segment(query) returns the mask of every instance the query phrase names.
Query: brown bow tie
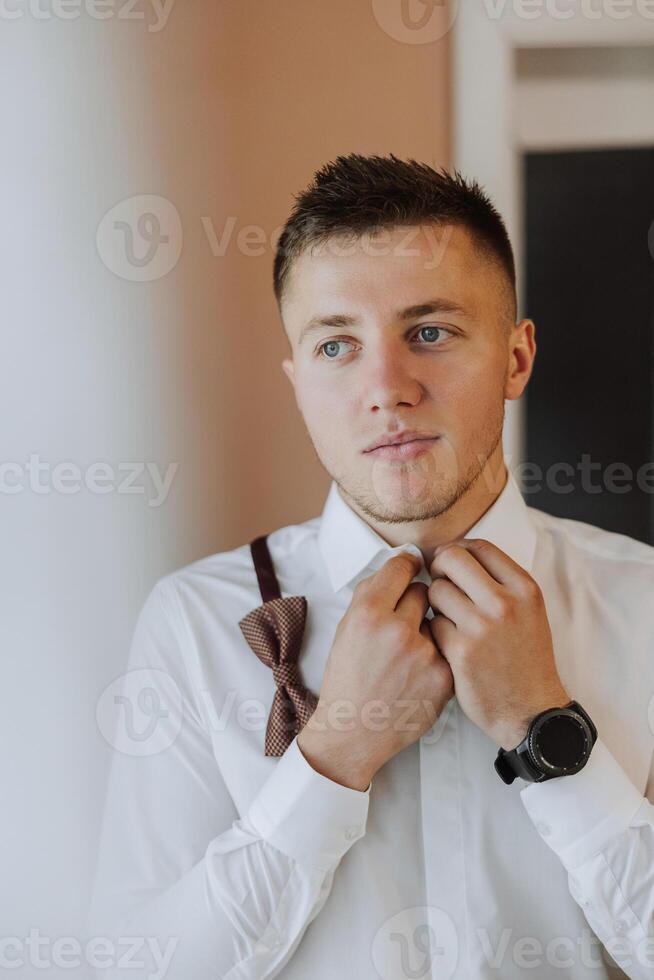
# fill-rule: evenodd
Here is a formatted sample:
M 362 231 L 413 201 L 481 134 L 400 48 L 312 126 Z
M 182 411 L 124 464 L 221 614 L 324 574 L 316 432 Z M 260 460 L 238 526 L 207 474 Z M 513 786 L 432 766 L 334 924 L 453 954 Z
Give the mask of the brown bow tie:
M 317 704 L 318 698 L 304 686 L 300 676 L 298 661 L 305 627 L 307 604 L 305 596 L 282 597 L 267 546 L 266 537 L 262 536 L 251 542 L 250 546 L 263 601 L 262 605 L 252 610 L 240 620 L 239 626 L 251 649 L 266 666 L 272 668 L 276 689 L 268 720 L 265 741 L 265 756 L 281 756 L 293 739 L 310 718 Z

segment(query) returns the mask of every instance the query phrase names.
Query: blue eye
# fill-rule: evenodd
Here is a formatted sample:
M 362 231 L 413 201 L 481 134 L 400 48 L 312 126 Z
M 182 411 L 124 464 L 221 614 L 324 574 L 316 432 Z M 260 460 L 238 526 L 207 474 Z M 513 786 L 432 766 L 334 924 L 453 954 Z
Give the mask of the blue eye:
M 420 327 L 419 333 L 422 331 L 442 332 L 442 328 L 431 326 Z
M 323 343 L 319 349 L 320 353 L 330 347 L 338 347 L 339 343 L 340 344 L 345 342 L 333 340 Z M 336 359 L 331 357 L 327 354 L 327 359 Z
M 338 348 L 340 344 L 348 344 L 348 341 L 340 340 L 331 340 L 322 343 L 317 350 L 317 354 L 325 359 L 337 360 Z M 419 328 L 416 335 L 424 331 L 432 331 L 432 337 L 427 344 L 429 346 L 438 346 L 433 342 L 439 340 L 438 335 L 452 335 L 451 331 L 447 330 L 443 327 L 431 326 L 427 325 Z M 332 356 L 326 352 L 330 348 L 336 348 L 335 356 Z

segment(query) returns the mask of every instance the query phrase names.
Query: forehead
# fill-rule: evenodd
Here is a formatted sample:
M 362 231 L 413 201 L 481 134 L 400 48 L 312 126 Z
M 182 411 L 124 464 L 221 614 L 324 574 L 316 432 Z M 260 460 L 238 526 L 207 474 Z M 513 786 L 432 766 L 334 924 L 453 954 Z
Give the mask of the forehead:
M 292 262 L 283 303 L 285 320 L 301 327 L 304 320 L 317 315 L 335 313 L 354 313 L 370 309 L 381 315 L 400 306 L 419 302 L 426 297 L 438 296 L 462 306 L 474 317 L 483 309 L 485 295 L 489 289 L 497 290 L 498 267 L 463 226 L 455 225 L 438 225 L 431 223 L 418 226 L 400 226 L 356 239 L 334 238 L 306 250 Z

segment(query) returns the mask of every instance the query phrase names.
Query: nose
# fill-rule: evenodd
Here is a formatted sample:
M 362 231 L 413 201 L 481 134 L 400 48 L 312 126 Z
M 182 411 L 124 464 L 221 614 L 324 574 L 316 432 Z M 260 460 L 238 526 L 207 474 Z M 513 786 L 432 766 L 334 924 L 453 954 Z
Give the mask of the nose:
M 363 398 L 369 408 L 393 408 L 399 404 L 415 405 L 421 398 L 421 385 L 400 347 L 395 344 L 389 343 L 380 345 L 375 351 L 367 351 L 361 389 Z

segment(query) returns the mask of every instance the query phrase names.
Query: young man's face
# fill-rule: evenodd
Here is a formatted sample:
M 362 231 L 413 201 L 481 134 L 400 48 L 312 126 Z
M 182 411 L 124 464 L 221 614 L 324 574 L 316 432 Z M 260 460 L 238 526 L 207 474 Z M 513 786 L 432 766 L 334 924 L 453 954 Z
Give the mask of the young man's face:
M 535 350 L 532 321 L 513 322 L 509 286 L 499 265 L 462 226 L 428 226 L 400 227 L 348 243 L 334 239 L 299 256 L 292 264 L 281 311 L 293 356 L 281 365 L 294 386 L 297 403 L 317 453 L 326 470 L 364 514 L 383 522 L 424 521 L 442 514 L 476 482 L 485 468 L 501 469 L 504 400 L 519 397 L 528 379 Z M 408 428 L 437 438 L 417 443 L 401 453 L 365 451 L 390 433 Z M 407 308 L 435 302 L 439 309 L 402 315 Z M 337 315 L 352 319 L 346 323 L 315 325 L 319 320 Z

